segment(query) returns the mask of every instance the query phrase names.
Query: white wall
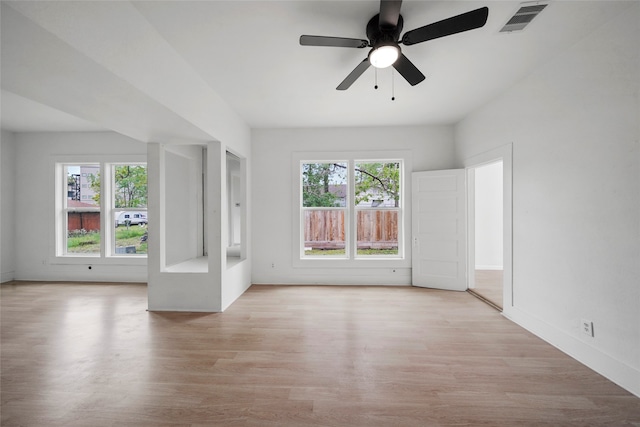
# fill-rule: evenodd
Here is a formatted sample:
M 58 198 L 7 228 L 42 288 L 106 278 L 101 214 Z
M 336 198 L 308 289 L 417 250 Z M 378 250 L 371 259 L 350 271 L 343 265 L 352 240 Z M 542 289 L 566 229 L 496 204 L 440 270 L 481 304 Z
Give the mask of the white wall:
M 16 235 L 14 248 L 16 257 L 15 280 L 37 280 L 126 281 L 146 281 L 147 273 L 146 265 L 118 265 L 98 260 L 82 259 L 73 264 L 54 260 L 54 163 L 58 156 L 101 155 L 122 155 L 126 154 L 146 156 L 146 144 L 113 132 L 78 132 L 62 133 L 15 133 L 15 170 L 17 179 L 15 181 L 15 231 Z
M 293 216 L 293 191 L 299 184 L 292 176 L 292 159 L 299 152 L 362 152 L 364 157 L 370 151 L 387 151 L 390 158 L 397 158 L 398 152 L 409 157 L 415 171 L 452 168 L 453 162 L 453 129 L 449 126 L 428 127 L 386 127 L 358 128 L 253 130 L 252 139 L 253 243 L 253 283 L 278 284 L 386 284 L 408 285 L 411 280 L 411 270 L 404 262 L 379 262 L 369 267 L 323 268 L 321 259 L 316 267 L 306 267 L 294 266 L 294 255 L 299 249 L 292 244 L 294 229 L 297 223 Z M 407 203 L 405 211 L 407 226 L 410 230 L 410 204 Z
M 589 36 L 533 72 L 529 76 L 500 97 L 463 120 L 455 129 L 457 162 L 499 146 L 513 142 L 513 319 L 597 371 L 640 396 L 640 228 L 639 77 L 640 3 L 630 2 L 625 13 L 597 29 Z M 581 334 L 579 319 L 594 321 L 595 337 Z
M 503 266 L 503 203 L 502 199 L 503 179 L 502 162 L 496 162 L 481 166 L 474 169 L 475 196 L 474 210 L 475 216 L 475 268 L 481 270 L 501 270 Z
M 0 169 L 1 173 L 0 180 L 0 234 L 1 238 L 0 251 L 0 282 L 5 282 L 13 280 L 15 276 L 15 233 L 14 228 L 15 208 L 14 210 L 15 198 L 15 137 L 14 133 L 2 130 L 0 138 Z

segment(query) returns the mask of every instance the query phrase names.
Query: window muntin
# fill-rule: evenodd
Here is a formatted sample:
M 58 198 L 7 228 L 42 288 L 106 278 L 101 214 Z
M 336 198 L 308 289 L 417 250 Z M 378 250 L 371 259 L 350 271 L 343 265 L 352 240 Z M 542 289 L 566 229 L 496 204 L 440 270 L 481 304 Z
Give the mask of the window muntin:
M 300 176 L 301 184 L 301 258 L 341 258 L 345 259 L 402 258 L 403 254 L 400 237 L 402 228 L 402 160 L 370 160 L 338 162 L 301 162 Z

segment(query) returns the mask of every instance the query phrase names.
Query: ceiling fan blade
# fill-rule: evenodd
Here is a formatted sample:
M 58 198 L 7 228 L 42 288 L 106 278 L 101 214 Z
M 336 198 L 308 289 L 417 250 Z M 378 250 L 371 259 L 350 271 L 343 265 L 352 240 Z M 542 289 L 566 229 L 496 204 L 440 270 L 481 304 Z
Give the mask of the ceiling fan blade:
M 404 54 L 400 54 L 399 58 L 392 66 L 408 81 L 411 86 L 413 86 L 423 81 L 425 77 L 418 69 Z
M 402 6 L 402 0 L 381 0 L 380 3 L 379 24 L 380 28 L 396 28 L 400 14 L 401 4 Z
M 363 39 L 359 39 L 336 37 L 306 35 L 302 35 L 300 38 L 300 45 L 307 46 L 322 46 L 337 47 L 360 48 L 368 47 L 369 42 Z
M 488 8 L 484 7 L 443 20 L 406 32 L 402 38 L 403 45 L 411 45 L 446 36 L 482 27 L 486 23 L 488 15 Z
M 341 82 L 336 89 L 339 90 L 346 90 L 370 67 L 370 63 L 367 57 Z

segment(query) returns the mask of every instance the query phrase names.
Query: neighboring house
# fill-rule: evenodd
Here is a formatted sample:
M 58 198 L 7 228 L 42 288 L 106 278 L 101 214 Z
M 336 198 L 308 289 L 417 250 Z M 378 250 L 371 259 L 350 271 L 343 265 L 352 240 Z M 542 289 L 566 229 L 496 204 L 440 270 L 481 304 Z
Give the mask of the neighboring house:
M 69 231 L 79 230 L 94 231 L 100 230 L 100 213 L 91 211 L 83 211 L 82 208 L 95 208 L 94 204 L 87 203 L 71 199 L 67 199 L 67 208 L 79 208 L 79 211 L 69 211 L 67 215 L 68 227 L 67 225 Z
M 83 165 L 79 167 L 79 173 L 75 173 L 69 172 L 67 195 L 68 200 L 83 202 L 88 206 L 95 207 L 96 205 L 94 197 L 97 194 L 92 187 L 93 179 L 92 177 L 99 177 L 99 166 L 91 166 Z
M 99 166 L 80 166 L 80 201 L 88 203 L 92 203 L 96 194 L 92 187 L 92 177 L 99 177 Z

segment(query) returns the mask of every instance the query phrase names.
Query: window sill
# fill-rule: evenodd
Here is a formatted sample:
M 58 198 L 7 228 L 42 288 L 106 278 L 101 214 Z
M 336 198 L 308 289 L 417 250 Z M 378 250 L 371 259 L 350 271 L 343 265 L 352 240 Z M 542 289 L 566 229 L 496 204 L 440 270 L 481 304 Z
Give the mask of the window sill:
M 94 265 L 112 265 L 135 266 L 147 266 L 147 256 L 138 255 L 136 256 L 115 256 L 103 257 L 97 254 L 87 254 L 85 255 L 67 255 L 51 257 L 49 259 L 49 264 L 54 265 L 85 265 L 89 264 Z

